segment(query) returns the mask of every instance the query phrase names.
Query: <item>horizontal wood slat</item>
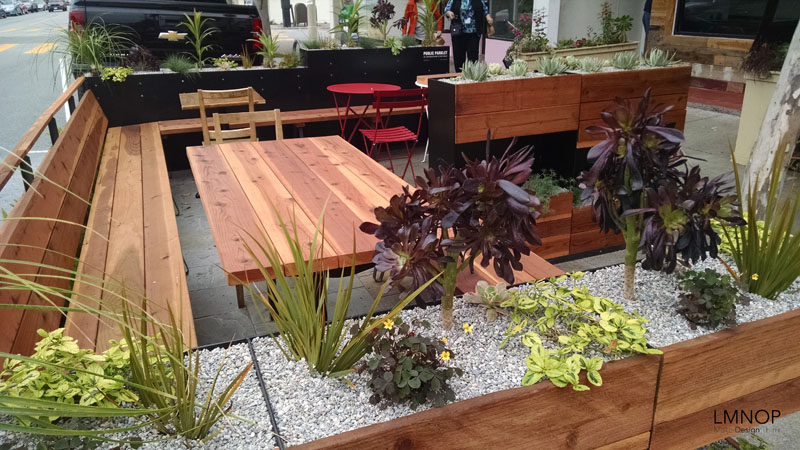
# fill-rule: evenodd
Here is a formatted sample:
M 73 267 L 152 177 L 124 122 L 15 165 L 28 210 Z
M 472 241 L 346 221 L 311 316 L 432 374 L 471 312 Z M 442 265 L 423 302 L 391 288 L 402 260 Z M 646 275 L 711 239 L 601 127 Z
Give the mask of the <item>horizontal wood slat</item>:
M 580 121 L 601 119 L 601 113 L 605 111 L 613 111 L 616 105 L 615 100 L 601 101 L 580 103 Z M 657 105 L 672 106 L 674 110 L 686 110 L 688 99 L 688 92 L 682 92 L 684 93 L 651 96 L 651 105 L 655 106 Z M 641 96 L 625 98 L 631 101 L 635 105 L 641 100 Z
M 465 115 L 524 110 L 580 103 L 581 75 L 568 74 L 557 76 L 538 76 L 513 80 L 458 84 L 456 86 L 456 96 L 455 113 L 456 117 Z
M 685 65 L 672 67 L 584 74 L 581 78 L 581 103 L 613 100 L 615 97 L 627 98 L 641 97 L 647 89 L 651 88 L 651 95 L 686 94 L 688 90 L 691 74 L 691 66 Z
M 633 357 L 609 363 L 603 369 L 603 385 L 581 393 L 556 387 L 548 382 L 496 392 L 329 437 L 295 447 L 303 450 L 343 448 L 351 449 L 400 448 L 429 449 L 442 448 L 444 442 L 466 449 L 505 448 L 589 449 L 622 442 L 629 444 L 624 448 L 646 448 L 641 445 L 649 434 L 660 357 L 655 355 Z
M 577 148 L 588 148 L 593 146 L 602 141 L 605 137 L 602 133 L 596 134 L 591 134 L 585 130 L 591 126 L 600 126 L 605 124 L 601 118 L 591 120 L 581 120 L 579 126 L 578 141 Z M 674 109 L 665 113 L 663 117 L 662 124 L 666 126 L 670 126 L 683 131 L 685 128 L 686 109 L 680 109 L 678 110 Z
M 456 115 L 455 120 L 456 144 L 484 141 L 487 135 L 487 131 L 491 130 L 493 139 L 542 134 L 574 130 L 578 128 L 579 105 L 577 104 L 553 106 L 513 111 L 494 112 L 466 115 Z

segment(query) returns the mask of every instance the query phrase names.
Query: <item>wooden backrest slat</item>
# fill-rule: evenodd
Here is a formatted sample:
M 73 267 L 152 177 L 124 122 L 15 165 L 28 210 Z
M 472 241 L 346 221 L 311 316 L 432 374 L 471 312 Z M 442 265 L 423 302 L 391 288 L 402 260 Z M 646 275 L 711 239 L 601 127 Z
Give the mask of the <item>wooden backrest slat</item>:
M 72 96 L 84 80 L 83 75 L 74 81 L 40 116 L 23 136 L 11 152 L 6 156 L 0 169 L 0 190 L 3 189 L 24 157 L 28 154 L 53 117 Z
M 46 249 L 55 251 L 46 261 L 64 264 L 63 269 L 71 270 L 74 266 L 74 259 L 68 256 L 76 254 L 88 202 L 88 192 L 93 182 L 99 151 L 107 126 L 107 121 L 91 91 L 86 93 L 57 141 L 41 163 L 41 170 L 28 191 L 22 196 L 0 228 L 0 258 L 21 263 L 4 263 L 4 269 L 17 274 L 27 274 L 30 280 L 41 271 L 34 264 L 41 264 L 45 259 Z M 32 342 L 14 344 L 24 315 L 29 315 L 29 320 L 25 322 L 30 326 L 42 318 L 34 318 L 32 311 L 13 309 L 4 314 L 4 325 L 0 331 L 0 349 L 7 352 L 13 348 L 32 349 Z M 0 292 L 0 303 L 29 304 L 30 292 L 5 290 Z M 80 225 L 63 224 L 57 228 L 55 219 L 61 220 L 62 214 L 65 219 L 75 219 Z M 38 314 L 54 314 L 58 317 L 58 312 L 38 312 Z M 65 253 L 65 257 L 57 256 L 55 252 Z
M 224 107 L 234 105 L 248 105 L 248 113 L 252 114 L 254 110 L 255 99 L 254 94 L 254 90 L 251 86 L 246 88 L 227 90 L 197 90 L 200 118 L 205 146 L 211 145 L 211 137 L 209 131 L 207 117 L 207 109 Z M 224 103 L 219 100 L 226 100 Z

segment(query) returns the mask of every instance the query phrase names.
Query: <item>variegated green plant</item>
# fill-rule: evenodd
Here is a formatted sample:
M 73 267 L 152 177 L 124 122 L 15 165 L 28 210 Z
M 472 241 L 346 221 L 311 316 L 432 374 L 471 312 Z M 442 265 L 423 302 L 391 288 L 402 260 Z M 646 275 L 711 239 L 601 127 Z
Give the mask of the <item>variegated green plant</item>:
M 639 64 L 640 60 L 639 55 L 635 52 L 621 52 L 614 54 L 611 60 L 611 65 L 615 68 L 623 70 L 631 70 L 636 68 Z
M 603 382 L 599 372 L 603 364 L 603 355 L 621 356 L 638 353 L 647 354 L 660 354 L 660 350 L 648 348 L 645 336 L 647 319 L 637 314 L 626 312 L 623 307 L 606 298 L 591 295 L 586 286 L 578 284 L 584 275 L 580 272 L 547 280 L 537 281 L 514 292 L 501 306 L 512 308 L 511 321 L 507 330 L 503 346 L 512 338 L 519 336 L 523 344 L 532 349 L 526 361 L 527 371 L 522 380 L 522 385 L 530 385 L 546 377 L 556 386 L 563 387 L 570 385 L 577 391 L 589 390 L 588 386 L 580 383 L 580 371 L 586 371 L 589 383 L 599 386 Z M 543 336 L 557 342 L 556 348 L 546 347 L 543 343 Z
M 513 61 L 513 63 L 509 66 L 508 71 L 512 76 L 520 77 L 526 75 L 528 68 L 528 63 L 524 60 L 518 59 Z
M 561 74 L 568 70 L 568 66 L 564 58 L 556 56 L 547 56 L 539 59 L 538 64 L 538 71 L 547 75 L 551 76 Z

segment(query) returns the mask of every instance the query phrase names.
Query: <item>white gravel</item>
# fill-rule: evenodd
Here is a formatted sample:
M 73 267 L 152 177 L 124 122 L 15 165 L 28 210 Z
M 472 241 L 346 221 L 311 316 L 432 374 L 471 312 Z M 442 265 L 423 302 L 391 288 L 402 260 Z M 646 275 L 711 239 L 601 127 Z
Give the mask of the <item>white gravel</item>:
M 479 81 L 470 80 L 456 77 L 445 79 L 441 79 L 441 81 L 453 84 L 466 84 L 488 82 L 500 81 L 504 81 L 517 79 L 534 78 L 543 77 L 548 76 L 537 72 L 536 72 L 531 71 L 522 76 L 514 76 L 507 73 L 505 74 L 489 76 L 487 80 L 479 82 Z
M 269 448 L 274 447 L 273 433 L 265 401 L 253 369 L 234 395 L 229 414 L 248 420 L 253 424 L 230 417 L 223 418 L 211 432 L 222 429 L 216 436 L 204 443 L 178 438 L 171 438 L 161 435 L 153 428 L 148 427 L 124 434 L 111 435 L 107 438 L 124 440 L 135 437 L 146 441 L 151 440 L 158 441 L 142 445 L 142 449 L 153 450 L 157 449 L 201 447 L 207 449 L 239 450 Z M 230 347 L 215 389 L 215 396 L 231 382 L 252 359 L 248 346 L 244 343 Z M 200 351 L 201 366 L 197 400 L 203 402 L 221 361 L 226 351 L 225 347 Z M 137 419 L 131 418 L 121 418 L 110 420 L 85 419 L 79 423 L 81 428 L 101 429 L 133 426 Z M 37 443 L 28 436 L 0 431 L 0 444 L 11 443 L 33 449 Z M 107 449 L 115 448 L 120 444 L 108 443 L 100 447 Z

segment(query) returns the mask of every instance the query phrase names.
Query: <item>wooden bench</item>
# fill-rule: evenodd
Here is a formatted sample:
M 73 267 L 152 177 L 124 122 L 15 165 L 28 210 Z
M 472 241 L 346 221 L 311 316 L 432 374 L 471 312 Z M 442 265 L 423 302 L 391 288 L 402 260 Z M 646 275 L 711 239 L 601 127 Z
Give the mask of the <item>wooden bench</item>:
M 72 280 L 63 276 L 76 268 L 86 276 L 79 276 L 72 289 L 85 306 L 97 308 L 85 300 L 85 296 L 103 298 L 103 307 L 115 307 L 111 292 L 124 292 L 132 299 L 138 291 L 148 296 L 148 309 L 157 319 L 166 320 L 168 304 L 182 323 L 187 342 L 194 346 L 196 342 L 167 172 L 157 124 L 107 129 L 108 122 L 93 94 L 87 91 L 42 163 L 30 188 L 24 193 L 0 228 L 0 250 L 3 269 L 53 288 L 69 291 Z M 108 339 L 120 339 L 118 326 L 87 312 L 68 312 L 65 317 L 60 311 L 29 309 L 6 309 L 0 334 L 0 351 L 25 355 L 31 354 L 38 339 L 37 329 L 54 330 L 66 322 L 67 333 L 77 339 L 84 348 L 106 349 Z M 28 291 L 0 290 L 0 304 L 67 306 L 66 296 L 49 295 L 45 299 Z M 43 127 L 67 99 L 62 96 L 45 112 L 23 139 L 34 139 L 18 148 L 31 147 L 42 131 L 33 128 Z M 90 277 L 100 277 L 108 292 L 104 293 Z M 20 151 L 16 159 L 26 156 L 28 151 Z
M 521 271 L 514 270 L 514 284 L 518 284 L 532 281 L 545 279 L 565 274 L 562 270 L 551 264 L 541 257 L 532 252 L 528 255 L 522 255 L 520 262 L 524 267 Z M 470 273 L 469 269 L 465 269 L 458 276 L 456 285 L 458 290 L 463 293 L 475 292 L 476 283 L 482 280 L 486 281 L 491 285 L 496 285 L 504 280 L 496 274 L 491 266 L 484 268 L 476 261 L 474 268 L 474 273 Z
M 326 122 L 340 120 L 336 108 L 323 108 L 319 109 L 288 111 L 281 111 L 281 122 L 285 125 L 293 125 L 299 128 L 303 127 L 308 123 Z M 190 133 L 198 133 L 202 131 L 202 123 L 200 118 L 159 121 L 158 124 L 161 135 L 166 135 Z M 272 111 L 257 111 L 256 127 L 273 126 L 275 121 L 272 117 Z M 398 115 L 419 114 L 419 108 L 399 108 L 392 111 L 392 116 Z M 376 115 L 376 111 L 370 106 L 364 116 L 373 119 Z M 208 117 L 207 122 L 209 128 L 213 128 L 212 120 Z M 248 121 L 243 118 L 240 125 L 246 125 Z

